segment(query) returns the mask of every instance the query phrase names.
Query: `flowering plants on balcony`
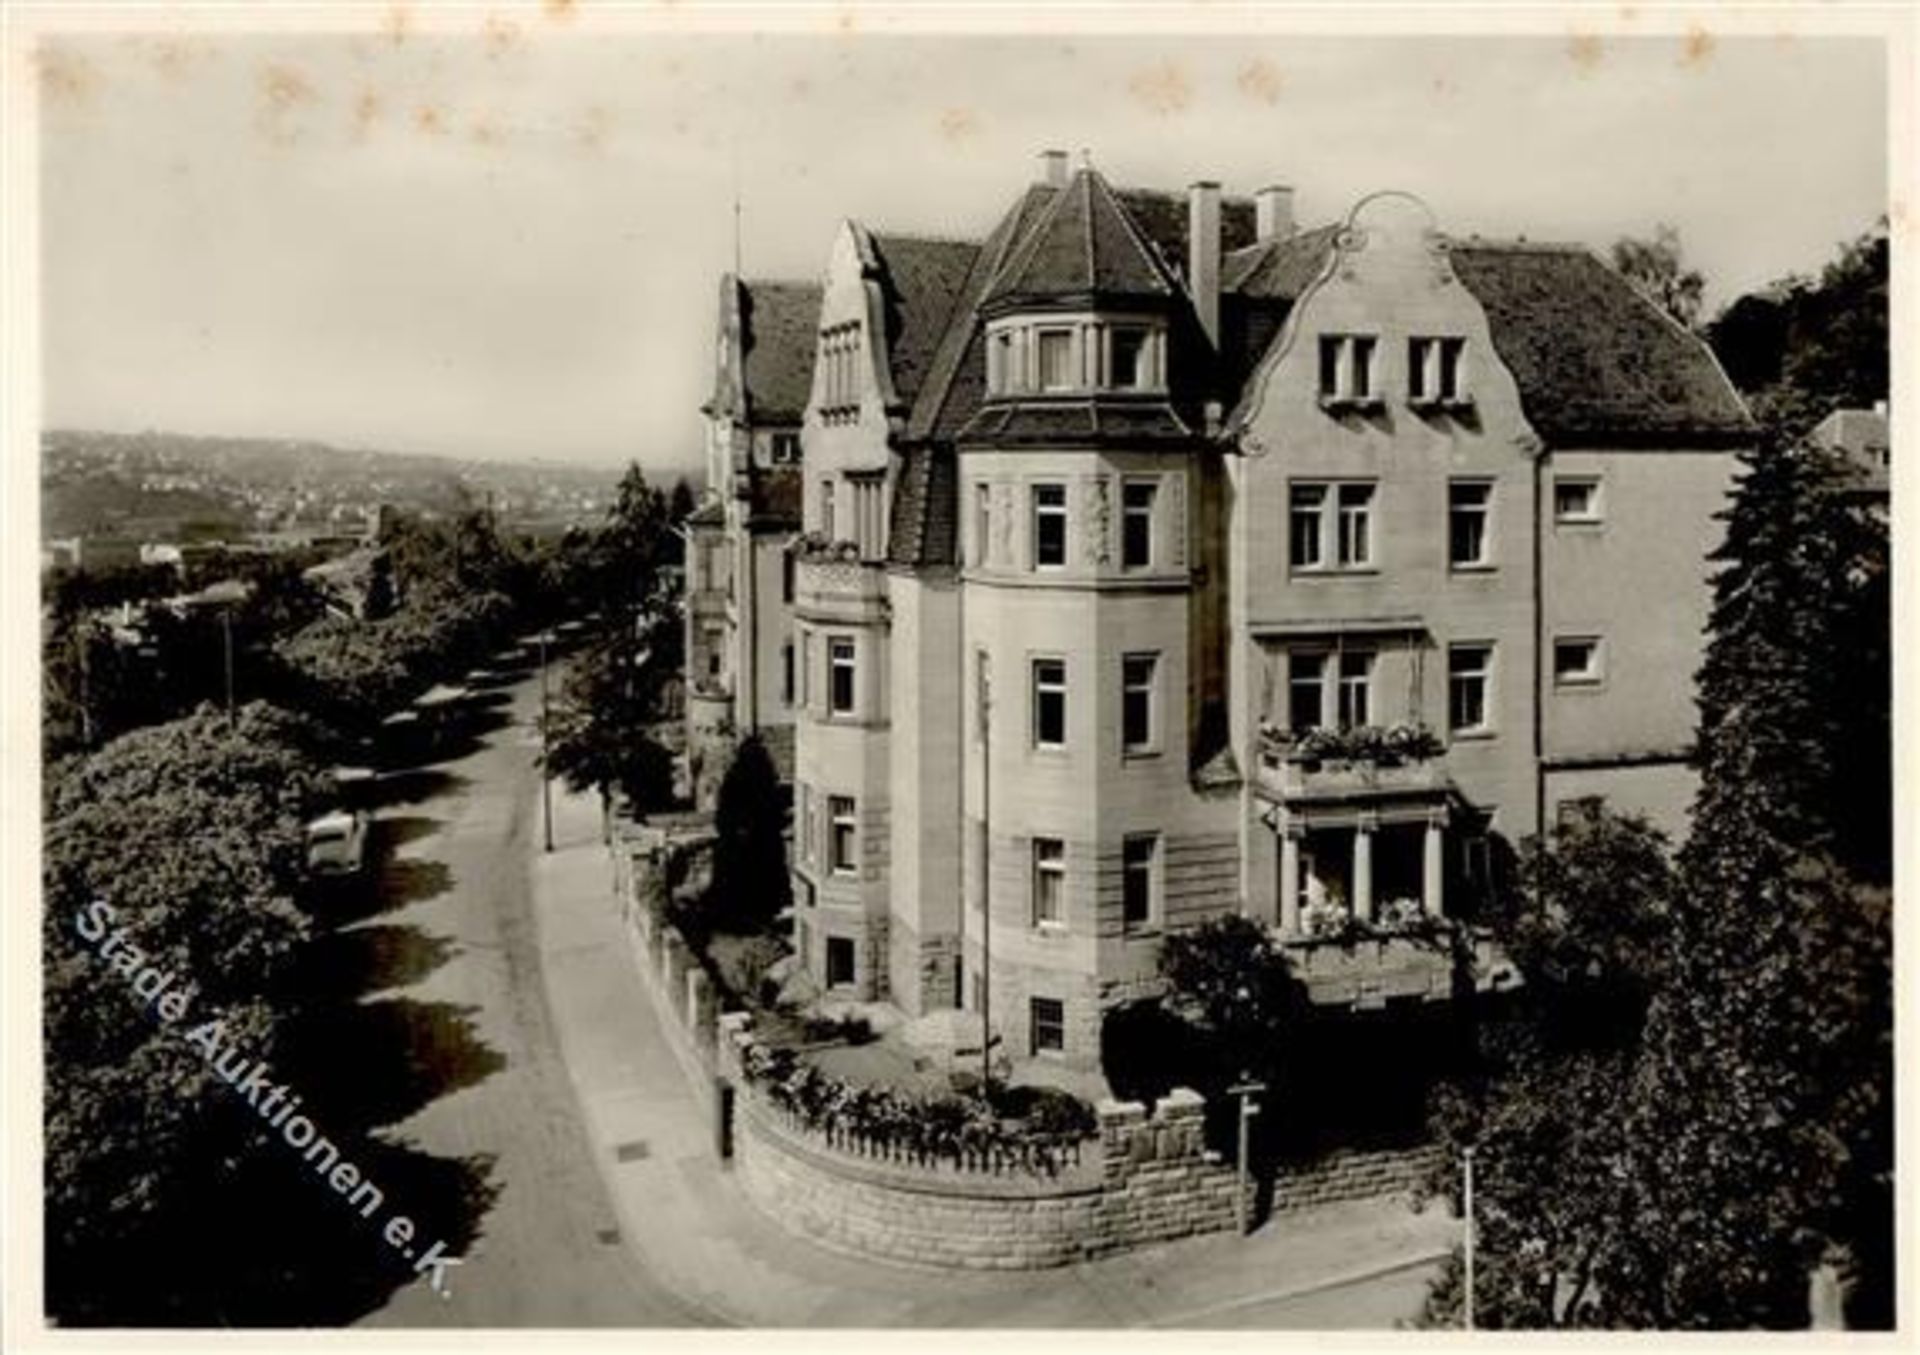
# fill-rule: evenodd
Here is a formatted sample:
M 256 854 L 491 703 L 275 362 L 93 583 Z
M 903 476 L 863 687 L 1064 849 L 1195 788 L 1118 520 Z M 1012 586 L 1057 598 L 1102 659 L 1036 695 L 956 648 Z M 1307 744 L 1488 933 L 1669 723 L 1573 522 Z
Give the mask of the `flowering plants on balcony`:
M 862 558 L 859 546 L 856 542 L 832 539 L 819 532 L 809 531 L 798 535 L 789 548 L 797 559 L 808 560 L 835 560 L 858 562 Z
M 1384 726 L 1367 725 L 1342 728 L 1318 726 L 1288 731 L 1266 723 L 1262 727 L 1262 736 L 1269 748 L 1284 758 L 1310 764 L 1325 762 L 1366 762 L 1384 766 L 1396 766 L 1437 756 L 1443 749 L 1439 740 L 1425 725 L 1404 723 Z

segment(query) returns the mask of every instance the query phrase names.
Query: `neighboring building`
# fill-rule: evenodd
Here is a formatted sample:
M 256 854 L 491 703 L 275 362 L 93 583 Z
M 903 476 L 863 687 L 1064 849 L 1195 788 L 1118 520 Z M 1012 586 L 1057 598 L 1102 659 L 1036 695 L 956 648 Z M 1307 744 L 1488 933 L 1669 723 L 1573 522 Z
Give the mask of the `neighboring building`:
M 315 589 L 331 612 L 352 620 L 376 620 L 388 615 L 401 600 L 389 553 L 385 546 L 363 545 L 306 569 L 303 574 L 304 580 Z
M 1832 412 L 1815 427 L 1810 436 L 1814 442 L 1843 454 L 1855 471 L 1856 485 L 1853 492 L 1884 517 L 1890 508 L 1890 435 L 1886 404 L 1883 400 L 1870 409 L 1839 409 Z
M 697 808 L 711 810 L 734 747 L 746 735 L 759 734 L 785 778 L 791 776 L 795 678 L 790 619 L 793 563 L 789 548 L 800 525 L 800 426 L 811 377 L 821 290 L 815 285 L 739 280 L 727 274 L 721 285 L 714 392 L 707 403 L 706 484 L 702 503 L 686 521 L 685 628 L 688 779 Z
M 809 972 L 830 993 L 890 1001 L 912 1015 L 980 1003 L 986 954 L 992 1016 L 1011 1053 L 1097 1067 L 1102 1014 L 1154 990 L 1160 937 L 1227 912 L 1253 915 L 1306 958 L 1309 933 L 1353 915 L 1382 925 L 1459 911 L 1485 884 L 1494 835 L 1514 841 L 1595 798 L 1682 832 L 1691 792 L 1692 678 L 1704 641 L 1710 550 L 1750 419 L 1708 351 L 1584 248 L 1447 239 L 1405 194 L 1367 197 L 1339 225 L 1295 230 L 1288 189 L 1235 200 L 1205 182 L 1183 194 L 1122 189 L 1054 153 L 983 242 L 916 240 L 843 224 L 829 256 L 804 425 L 803 535 L 796 547 L 795 941 Z M 1314 996 L 1365 1007 L 1446 987 L 1362 964 Z

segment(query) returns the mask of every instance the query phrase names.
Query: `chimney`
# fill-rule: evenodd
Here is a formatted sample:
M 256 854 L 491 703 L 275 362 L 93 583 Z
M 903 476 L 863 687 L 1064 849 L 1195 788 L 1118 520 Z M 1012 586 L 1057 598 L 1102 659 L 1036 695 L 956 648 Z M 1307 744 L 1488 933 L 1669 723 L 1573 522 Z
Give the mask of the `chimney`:
M 1259 242 L 1286 238 L 1294 233 L 1293 190 L 1290 186 L 1274 185 L 1259 189 L 1255 196 L 1256 224 L 1256 237 Z
M 1041 167 L 1040 184 L 1054 188 L 1061 188 L 1066 185 L 1068 177 L 1068 154 L 1065 150 L 1050 149 L 1040 152 L 1039 157 Z
M 1200 181 L 1191 185 L 1189 191 L 1189 241 L 1188 284 L 1198 318 L 1210 341 L 1217 347 L 1219 340 L 1219 278 L 1221 247 L 1220 206 L 1220 185 L 1214 181 Z

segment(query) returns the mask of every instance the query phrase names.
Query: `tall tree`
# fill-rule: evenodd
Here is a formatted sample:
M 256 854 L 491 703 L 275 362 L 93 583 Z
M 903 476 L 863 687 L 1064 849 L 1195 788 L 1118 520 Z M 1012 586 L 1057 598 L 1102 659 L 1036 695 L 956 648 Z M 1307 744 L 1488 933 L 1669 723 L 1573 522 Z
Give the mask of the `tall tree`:
M 1624 237 L 1614 243 L 1611 254 L 1613 267 L 1645 295 L 1685 327 L 1692 328 L 1698 317 L 1704 286 L 1702 274 L 1684 264 L 1679 233 L 1676 227 L 1661 222 L 1650 240 Z
M 715 929 L 743 933 L 767 930 L 792 901 L 784 838 L 788 795 L 783 788 L 771 756 L 758 736 L 750 736 L 739 745 L 719 787 L 715 817 L 716 841 L 713 876 L 703 913 Z

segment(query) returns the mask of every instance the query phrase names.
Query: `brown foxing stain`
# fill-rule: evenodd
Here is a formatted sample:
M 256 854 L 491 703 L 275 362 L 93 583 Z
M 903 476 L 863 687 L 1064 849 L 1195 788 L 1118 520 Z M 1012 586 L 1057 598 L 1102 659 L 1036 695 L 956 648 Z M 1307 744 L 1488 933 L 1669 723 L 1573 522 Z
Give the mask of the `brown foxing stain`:
M 382 104 L 377 94 L 368 88 L 360 93 L 353 106 L 352 116 L 353 138 L 356 143 L 365 141 L 382 116 Z
M 413 117 L 413 123 L 416 129 L 424 135 L 436 138 L 446 134 L 446 116 L 438 106 L 424 103 L 416 108 Z
M 299 139 L 299 129 L 289 121 L 304 107 L 317 101 L 317 93 L 300 68 L 284 63 L 267 63 L 259 73 L 259 91 L 261 102 L 259 117 L 260 129 L 269 141 L 278 145 L 289 145 Z
M 34 52 L 32 60 L 37 82 L 43 98 L 51 105 L 77 108 L 86 106 L 91 102 L 100 85 L 100 78 L 91 63 L 79 53 L 51 46 L 43 46 Z
M 1445 97 L 1455 92 L 1456 86 L 1451 79 L 1443 75 L 1436 75 L 1431 82 L 1431 92 L 1437 97 Z
M 852 10 L 843 10 L 837 16 L 835 22 L 836 30 L 842 35 L 854 33 L 858 25 L 857 15 Z
M 1624 4 L 1619 7 L 1618 13 L 1623 22 L 1631 23 L 1638 19 L 1639 12 L 1638 7 L 1631 4 Z
M 491 116 L 482 113 L 471 122 L 468 129 L 468 138 L 475 146 L 488 150 L 496 149 L 503 145 L 505 138 L 501 129 Z
M 1569 38 L 1567 45 L 1567 56 L 1581 76 L 1591 75 L 1597 69 L 1604 58 L 1604 48 L 1601 38 L 1595 34 L 1576 34 Z
M 163 37 L 145 41 L 142 45 L 143 55 L 156 75 L 169 84 L 180 84 L 191 75 L 196 61 L 213 57 L 216 50 L 208 44 L 197 44 L 178 37 Z
M 977 134 L 980 130 L 977 117 L 971 109 L 962 107 L 945 109 L 940 119 L 939 129 L 943 138 L 950 142 L 959 142 Z
M 1169 59 L 1135 72 L 1128 82 L 1128 89 L 1133 98 L 1155 114 L 1168 115 L 1184 112 L 1192 102 L 1193 87 L 1183 68 L 1175 60 Z
M 520 26 L 495 14 L 489 14 L 483 24 L 482 33 L 486 55 L 491 59 L 497 60 L 509 54 L 522 42 Z
M 545 18 L 554 23 L 566 23 L 571 21 L 577 13 L 578 0 L 542 0 L 542 12 Z
M 796 77 L 790 82 L 789 93 L 794 99 L 805 100 L 812 92 L 812 83 L 806 77 Z
M 1277 104 L 1283 91 L 1283 78 L 1280 70 L 1265 58 L 1255 58 L 1244 65 L 1238 73 L 1236 84 L 1241 93 L 1247 97 L 1271 105 Z
M 410 35 L 413 21 L 411 7 L 403 0 L 397 0 L 388 9 L 383 19 L 381 27 L 384 34 L 393 45 L 398 46 L 404 43 Z
M 1703 66 L 1712 56 L 1715 46 L 1715 40 L 1703 26 L 1696 24 L 1689 28 L 1684 39 L 1680 63 L 1683 67 L 1696 68 Z

